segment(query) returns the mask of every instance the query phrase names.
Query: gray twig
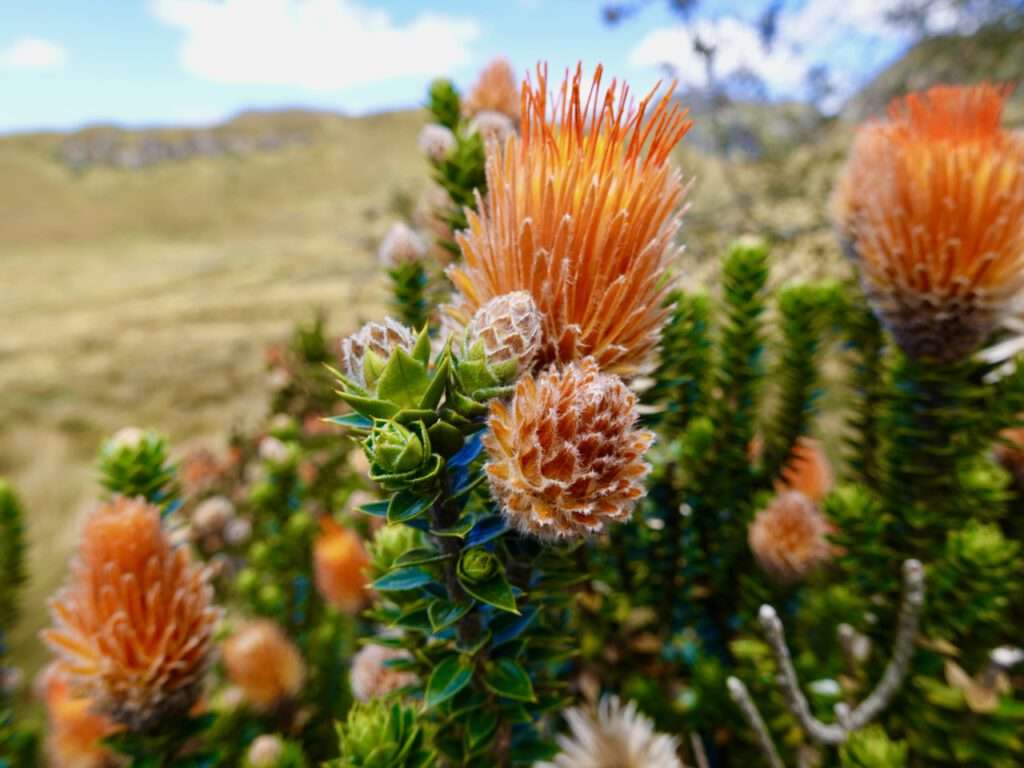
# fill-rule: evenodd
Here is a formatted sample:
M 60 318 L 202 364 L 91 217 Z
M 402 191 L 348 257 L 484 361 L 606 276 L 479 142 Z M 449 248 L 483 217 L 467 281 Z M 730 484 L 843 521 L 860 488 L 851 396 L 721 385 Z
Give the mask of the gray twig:
M 786 768 L 776 748 L 765 723 L 745 684 L 737 677 L 731 676 L 726 680 L 730 695 L 741 711 L 754 733 L 761 749 L 768 761 L 770 768 Z

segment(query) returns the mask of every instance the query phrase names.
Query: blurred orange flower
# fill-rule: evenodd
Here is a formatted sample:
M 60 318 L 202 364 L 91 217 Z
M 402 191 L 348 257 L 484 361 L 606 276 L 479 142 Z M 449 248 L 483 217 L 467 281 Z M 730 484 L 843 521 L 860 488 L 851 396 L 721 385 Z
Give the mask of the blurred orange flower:
M 361 609 L 366 600 L 368 580 L 365 571 L 369 564 L 369 557 L 359 536 L 354 532 L 339 525 L 330 517 L 322 517 L 320 521 L 321 532 L 314 543 L 313 553 L 315 582 L 320 593 L 327 602 L 342 611 L 354 613 Z
M 57 655 L 70 678 L 72 686 L 94 702 L 97 710 L 134 730 L 145 730 L 164 718 L 186 713 L 198 698 L 211 655 L 213 629 L 220 613 L 212 604 L 212 590 L 203 569 L 190 563 L 186 548 L 174 547 L 161 525 L 159 510 L 140 499 L 119 498 L 98 508 L 86 522 L 78 556 L 73 563 L 68 584 L 50 604 L 56 627 L 42 633 L 46 642 Z
M 859 129 L 850 158 L 832 199 L 832 213 L 845 244 L 859 269 L 866 294 L 902 349 L 910 356 L 949 362 L 968 356 L 998 325 L 1024 286 L 1024 140 L 1000 127 L 1006 89 L 984 84 L 970 87 L 940 86 L 893 102 L 886 121 L 870 122 Z
M 497 112 L 517 121 L 520 113 L 519 82 L 510 63 L 502 57 L 494 60 L 482 71 L 478 80 L 463 103 L 463 110 L 466 115 L 472 117 L 482 112 Z
M 46 707 L 48 719 L 47 750 L 52 765 L 56 768 L 103 768 L 114 764 L 115 756 L 101 745 L 101 741 L 118 730 L 118 726 L 103 716 L 95 713 L 91 709 L 92 702 L 87 698 L 75 695 L 71 689 L 67 673 L 56 663 L 51 663 L 41 675 L 39 691 Z
M 794 445 L 780 481 L 776 482 L 775 488 L 778 494 L 788 490 L 801 492 L 813 502 L 820 503 L 834 486 L 834 476 L 831 465 L 820 442 L 808 437 L 800 437 Z
M 304 664 L 298 650 L 276 622 L 268 619 L 258 619 L 244 623 L 223 645 L 223 662 L 231 682 L 243 691 L 247 700 L 257 709 L 269 710 L 282 701 L 295 697 L 301 689 L 305 678 Z
M 749 546 L 762 570 L 779 583 L 790 584 L 802 581 L 807 575 L 832 558 L 833 548 L 827 537 L 834 530 L 828 520 L 808 497 L 798 491 L 785 491 L 777 496 L 768 507 L 758 512 L 748 531 Z
M 584 83 L 582 67 L 567 75 L 554 106 L 548 103 L 547 67 L 537 67 L 537 84 L 523 83 L 521 136 L 509 136 L 503 146 L 496 146 L 487 159 L 487 194 L 475 212 L 467 211 L 469 229 L 456 236 L 465 260 L 448 268 L 458 293 L 447 312 L 464 325 L 490 299 L 519 290 L 529 291 L 544 319 L 544 347 L 536 362 L 537 370 L 552 361 L 567 362 L 593 356 L 603 370 L 626 375 L 641 371 L 658 342 L 667 311 L 663 303 L 685 187 L 669 156 L 691 125 L 668 91 L 658 97 L 655 89 L 633 107 L 628 88 L 614 81 L 604 89 L 599 66 L 589 86 Z

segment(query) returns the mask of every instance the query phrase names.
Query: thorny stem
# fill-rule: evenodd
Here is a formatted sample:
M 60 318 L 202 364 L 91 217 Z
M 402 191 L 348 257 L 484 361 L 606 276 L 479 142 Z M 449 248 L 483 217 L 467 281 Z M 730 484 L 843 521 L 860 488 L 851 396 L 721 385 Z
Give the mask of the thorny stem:
M 874 720 L 890 703 L 903 684 L 913 655 L 925 596 L 924 570 L 918 560 L 906 560 L 903 565 L 904 593 L 899 615 L 893 654 L 877 686 L 859 705 L 851 709 L 844 704 L 836 706 L 838 723 L 826 724 L 815 718 L 802 691 L 786 641 L 782 623 L 774 609 L 768 605 L 761 606 L 760 620 L 779 667 L 778 683 L 786 699 L 788 707 L 809 737 L 821 745 L 836 746 L 843 744 L 851 733 L 864 727 Z M 738 687 L 730 682 L 730 691 L 740 707 Z

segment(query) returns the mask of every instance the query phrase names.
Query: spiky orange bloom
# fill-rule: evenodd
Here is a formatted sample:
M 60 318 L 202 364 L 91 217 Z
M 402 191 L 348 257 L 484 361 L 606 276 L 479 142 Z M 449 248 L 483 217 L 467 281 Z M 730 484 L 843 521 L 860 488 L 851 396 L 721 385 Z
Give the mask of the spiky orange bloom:
M 859 269 L 866 294 L 902 349 L 913 357 L 949 362 L 968 356 L 996 327 L 1024 286 L 1024 140 L 1000 127 L 1006 90 L 988 84 L 968 87 L 941 86 L 892 102 L 887 121 L 868 123 L 859 130 L 853 150 L 832 200 L 833 217 Z
M 780 481 L 776 483 L 776 491 L 780 493 L 788 490 L 801 492 L 812 501 L 816 503 L 821 502 L 834 485 L 834 476 L 831 465 L 820 442 L 808 437 L 800 437 L 794 445 Z
M 299 652 L 283 631 L 274 621 L 267 619 L 256 619 L 243 624 L 223 645 L 223 662 L 231 682 L 243 691 L 247 700 L 257 709 L 269 710 L 279 703 L 298 695 L 305 678 L 305 668 Z
M 464 324 L 489 299 L 521 289 L 531 293 L 544 319 L 545 344 L 536 366 L 593 356 L 603 370 L 626 375 L 639 371 L 658 343 L 667 311 L 663 304 L 667 287 L 666 272 L 680 220 L 678 209 L 684 193 L 681 175 L 669 160 L 672 151 L 691 125 L 668 91 L 658 98 L 655 89 L 632 108 L 628 89 L 614 81 L 603 91 L 599 66 L 589 87 L 584 84 L 582 67 L 564 81 L 556 104 L 549 104 L 546 67 L 538 67 L 538 85 L 524 83 L 522 91 L 523 117 L 521 132 L 490 153 L 487 162 L 487 196 L 478 205 L 479 213 L 467 211 L 469 229 L 457 236 L 465 262 L 449 268 L 449 275 L 459 292 L 448 311 Z
M 213 594 L 204 569 L 190 563 L 187 549 L 173 546 L 161 523 L 159 510 L 140 499 L 119 498 L 98 508 L 86 522 L 78 556 L 73 563 L 69 583 L 50 604 L 56 627 L 42 634 L 69 674 L 73 687 L 94 702 L 97 710 L 134 730 L 144 730 L 167 718 L 187 712 L 198 698 L 213 646 L 211 637 L 220 612 L 212 604 Z
M 320 522 L 321 532 L 314 543 L 313 552 L 315 583 L 320 593 L 328 603 L 343 611 L 354 613 L 360 610 L 367 597 L 367 577 L 365 572 L 369 564 L 369 557 L 359 536 L 354 532 L 339 525 L 330 517 L 323 517 Z
M 52 664 L 42 673 L 41 694 L 46 707 L 48 720 L 47 751 L 53 768 L 101 768 L 112 764 L 113 754 L 102 746 L 101 741 L 118 730 L 118 726 L 106 718 L 92 711 L 90 699 L 73 694 L 66 672 L 57 664 Z
M 757 514 L 748 531 L 748 543 L 760 567 L 777 582 L 785 584 L 797 583 L 832 557 L 833 548 L 827 537 L 834 530 L 828 520 L 808 497 L 798 491 L 787 491 L 778 495 L 771 504 Z
M 649 469 L 642 457 L 655 438 L 652 432 L 633 429 L 637 419 L 636 396 L 618 377 L 601 373 L 592 358 L 559 369 L 551 368 L 535 378 L 528 373 L 519 379 L 512 402 L 507 405 L 496 399 L 491 401 L 488 434 L 483 437 L 489 460 L 485 468 L 494 494 L 512 526 L 544 538 L 575 537 L 602 531 L 608 523 L 628 520 L 636 501 L 645 494 L 643 481 Z
M 467 116 L 472 117 L 482 112 L 498 112 L 517 122 L 520 113 L 519 82 L 510 63 L 501 57 L 493 61 L 482 71 L 478 80 L 463 103 L 463 111 Z

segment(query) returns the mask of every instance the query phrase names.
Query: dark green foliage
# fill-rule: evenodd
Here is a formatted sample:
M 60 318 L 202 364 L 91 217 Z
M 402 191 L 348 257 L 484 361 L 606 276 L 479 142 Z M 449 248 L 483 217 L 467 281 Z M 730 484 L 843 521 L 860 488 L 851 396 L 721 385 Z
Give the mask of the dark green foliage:
M 458 91 L 450 80 L 439 78 L 431 84 L 428 93 L 428 109 L 436 122 L 454 131 L 458 128 L 461 118 L 461 100 Z
M 10 631 L 18 620 L 20 591 L 28 579 L 25 564 L 25 535 L 22 509 L 14 490 L 6 480 L 0 477 L 0 663 L 2 663 L 4 651 L 3 646 L 5 634 Z
M 393 304 L 398 318 L 405 324 L 415 329 L 423 328 L 426 324 L 429 316 L 429 309 L 426 295 L 428 284 L 428 277 L 423 263 L 417 260 L 397 265 L 388 271 L 392 286 Z
M 126 437 L 115 437 L 105 443 L 101 449 L 98 464 L 101 485 L 111 494 L 129 497 L 141 496 L 151 503 L 167 508 L 173 503 L 176 492 L 174 467 L 169 461 L 167 443 L 162 437 L 152 432 L 142 432 Z
M 879 446 L 880 430 L 879 423 L 882 413 L 884 390 L 884 360 L 885 338 L 881 325 L 856 286 L 848 284 L 844 293 L 845 301 L 842 306 L 841 320 L 851 365 L 852 411 L 850 419 L 850 433 L 847 437 L 848 462 L 856 480 L 867 485 L 874 485 L 878 479 Z
M 892 741 L 881 727 L 871 726 L 852 735 L 848 741 L 839 750 L 841 768 L 905 768 L 908 764 L 907 746 L 903 743 Z
M 701 293 L 689 293 L 676 291 L 668 300 L 673 306 L 672 315 L 663 332 L 658 368 L 653 375 L 654 384 L 645 394 L 646 401 L 663 407 L 661 418 L 673 428 L 683 428 L 692 416 L 706 406 L 710 382 L 711 356 L 710 324 L 711 306 L 710 297 Z

